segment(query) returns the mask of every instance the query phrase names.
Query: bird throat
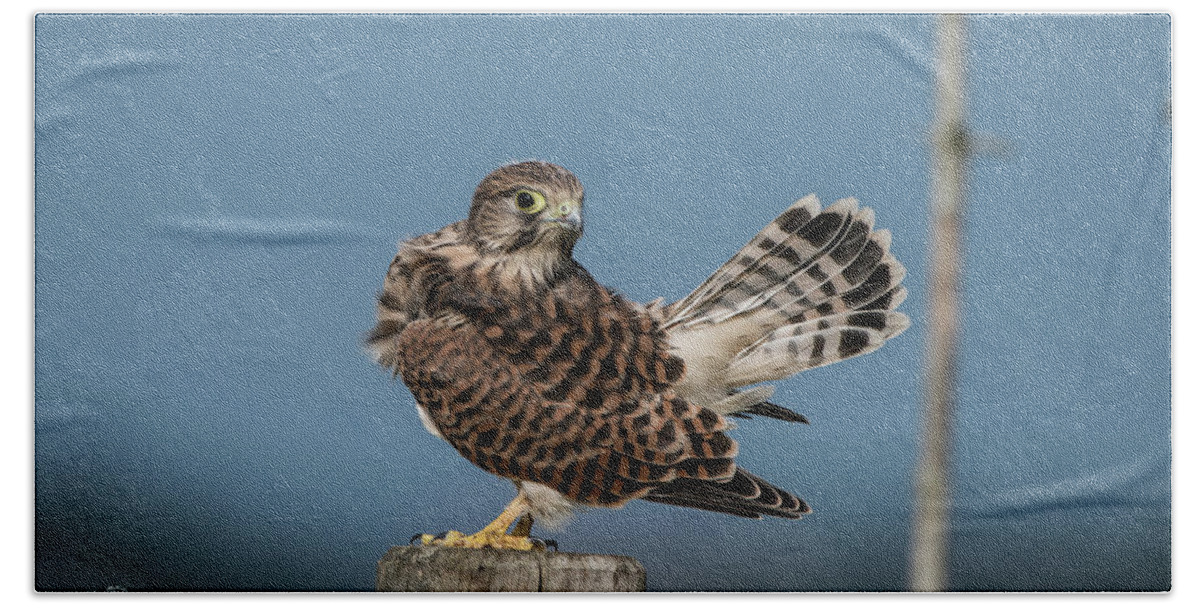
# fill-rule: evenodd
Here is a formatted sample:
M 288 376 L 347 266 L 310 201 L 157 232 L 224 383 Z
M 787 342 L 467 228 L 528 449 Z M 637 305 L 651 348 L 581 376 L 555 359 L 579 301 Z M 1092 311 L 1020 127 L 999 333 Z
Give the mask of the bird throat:
M 541 246 L 521 248 L 510 253 L 488 255 L 483 257 L 481 266 L 490 275 L 494 277 L 499 287 L 514 293 L 536 291 L 550 286 L 576 265 L 571 255 L 570 244 L 563 248 L 552 247 L 547 243 Z

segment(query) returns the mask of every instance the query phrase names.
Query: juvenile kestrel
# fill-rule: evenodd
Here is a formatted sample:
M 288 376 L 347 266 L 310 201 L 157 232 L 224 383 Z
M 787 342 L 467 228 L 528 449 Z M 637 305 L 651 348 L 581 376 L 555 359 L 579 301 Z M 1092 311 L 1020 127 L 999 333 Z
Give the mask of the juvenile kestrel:
M 890 232 L 873 230 L 874 213 L 845 198 L 822 210 L 812 194 L 791 206 L 686 298 L 670 305 L 636 303 L 599 284 L 571 255 L 582 230 L 583 187 L 569 170 L 545 162 L 523 162 L 500 167 L 476 188 L 467 219 L 402 243 L 389 268 L 378 302 L 378 322 L 368 341 L 379 363 L 400 376 L 415 396 L 422 424 L 474 464 L 517 485 L 517 496 L 497 519 L 473 536 L 452 532 L 426 543 L 474 547 L 532 548 L 529 533 L 533 518 L 555 522 L 580 506 L 617 507 L 636 498 L 758 519 L 765 515 L 794 519 L 811 511 L 804 501 L 735 465 L 738 444 L 725 433 L 733 427 L 726 417 L 762 416 L 807 423 L 803 416 L 767 401 L 774 389 L 769 386 L 746 387 L 872 351 L 909 326 L 907 316 L 893 311 L 905 297 L 902 266 L 889 252 Z

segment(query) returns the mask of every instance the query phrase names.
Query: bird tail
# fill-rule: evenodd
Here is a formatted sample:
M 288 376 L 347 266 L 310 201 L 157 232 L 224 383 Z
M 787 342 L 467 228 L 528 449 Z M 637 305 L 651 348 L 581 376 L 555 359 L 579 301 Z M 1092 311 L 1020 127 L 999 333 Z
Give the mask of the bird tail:
M 874 212 L 851 198 L 841 199 L 823 210 L 816 196 L 810 195 L 793 204 L 688 296 L 666 308 L 663 325 L 678 355 L 683 358 L 689 371 L 679 389 L 680 394 L 720 413 L 750 412 L 770 394 L 770 387 L 756 387 L 753 398 L 736 390 L 743 386 L 785 378 L 799 372 L 874 351 L 910 325 L 906 315 L 894 311 L 908 293 L 900 283 L 906 270 L 890 252 L 891 234 L 886 230 L 874 230 Z

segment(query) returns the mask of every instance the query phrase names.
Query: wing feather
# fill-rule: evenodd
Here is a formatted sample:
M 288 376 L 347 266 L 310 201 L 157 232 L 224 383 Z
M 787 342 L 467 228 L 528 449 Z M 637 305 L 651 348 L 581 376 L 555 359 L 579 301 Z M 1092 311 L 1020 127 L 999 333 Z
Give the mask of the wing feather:
M 737 443 L 722 432 L 731 427 L 722 417 L 679 398 L 671 391 L 649 392 L 590 403 L 548 400 L 544 394 L 556 388 L 549 383 L 530 382 L 523 371 L 509 362 L 512 354 L 497 350 L 485 332 L 480 332 L 471 324 L 449 324 L 433 318 L 411 322 L 400 335 L 398 370 L 435 428 L 458 452 L 485 470 L 508 478 L 545 484 L 578 503 L 600 506 L 616 506 L 649 493 L 653 488 L 683 477 L 717 482 L 734 477 Z M 572 387 L 567 394 L 588 394 L 587 387 Z

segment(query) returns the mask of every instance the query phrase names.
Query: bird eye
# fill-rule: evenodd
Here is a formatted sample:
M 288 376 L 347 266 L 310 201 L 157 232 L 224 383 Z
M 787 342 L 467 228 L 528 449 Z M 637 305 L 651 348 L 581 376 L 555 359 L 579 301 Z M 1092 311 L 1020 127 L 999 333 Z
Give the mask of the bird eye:
M 522 189 L 518 191 L 514 198 L 515 206 L 521 211 L 528 214 L 538 213 L 544 209 L 546 204 L 545 198 L 541 193 L 534 191 Z

